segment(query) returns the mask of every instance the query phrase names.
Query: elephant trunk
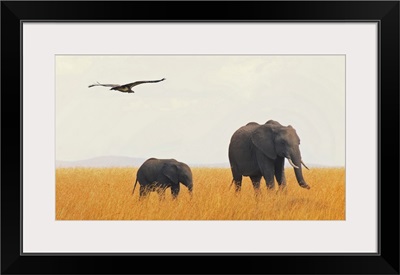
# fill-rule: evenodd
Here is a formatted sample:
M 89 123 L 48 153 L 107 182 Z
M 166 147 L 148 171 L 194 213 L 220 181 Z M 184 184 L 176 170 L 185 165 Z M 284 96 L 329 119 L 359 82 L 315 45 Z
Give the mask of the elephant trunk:
M 184 164 L 181 172 L 179 175 L 179 182 L 181 183 L 188 188 L 190 195 L 192 195 L 193 189 L 193 178 L 191 169 L 185 164 Z
M 296 178 L 300 186 L 307 189 L 310 189 L 310 187 L 306 182 L 303 177 L 302 170 L 302 162 L 300 154 L 297 155 L 293 156 L 292 155 L 291 159 L 288 159 L 290 164 L 294 167 L 294 170 Z
M 193 184 L 191 181 L 188 185 L 187 183 L 187 187 L 190 193 L 191 195 L 193 191 Z
M 180 181 L 183 185 L 187 187 L 190 194 L 192 194 L 193 190 L 193 181 L 191 177 L 192 176 L 187 176 L 185 177 L 180 179 Z

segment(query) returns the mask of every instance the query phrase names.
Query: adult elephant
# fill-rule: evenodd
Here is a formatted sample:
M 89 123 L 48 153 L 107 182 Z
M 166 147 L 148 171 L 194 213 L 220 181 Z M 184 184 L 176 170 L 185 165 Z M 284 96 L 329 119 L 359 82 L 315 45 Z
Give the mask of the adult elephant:
M 186 164 L 173 159 L 165 159 L 149 158 L 139 168 L 137 172 L 136 179 L 132 193 L 134 193 L 138 181 L 140 185 L 140 192 L 139 194 L 140 198 L 147 196 L 149 192 L 157 191 L 161 198 L 164 197 L 166 189 L 171 188 L 171 192 L 173 199 L 178 196 L 180 189 L 180 183 L 186 186 L 192 195 L 193 187 L 192 173 L 190 167 Z
M 274 187 L 274 175 L 280 187 L 286 186 L 286 180 L 284 170 L 285 157 L 293 167 L 299 185 L 304 188 L 311 189 L 303 178 L 301 165 L 308 169 L 302 160 L 299 147 L 300 141 L 295 129 L 291 126 L 283 126 L 278 121 L 270 120 L 263 125 L 253 122 L 241 127 L 232 135 L 229 147 L 229 159 L 236 191 L 241 190 L 242 176 L 250 176 L 255 191 L 259 191 L 261 178 L 264 177 L 267 187 L 270 189 Z

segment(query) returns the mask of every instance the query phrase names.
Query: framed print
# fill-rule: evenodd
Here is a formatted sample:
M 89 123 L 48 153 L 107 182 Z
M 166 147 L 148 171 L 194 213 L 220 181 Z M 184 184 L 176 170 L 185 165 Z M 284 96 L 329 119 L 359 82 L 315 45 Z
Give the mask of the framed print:
M 370 274 L 399 274 L 399 187 L 398 170 L 399 3 L 394 1 L 366 2 L 278 2 L 268 1 L 246 2 L 21 2 L 3 1 L 2 6 L 2 164 L 2 270 L 3 274 L 22 273 L 118 274 L 131 273 L 155 274 L 182 273 Z M 189 272 L 181 262 L 186 261 L 192 268 Z

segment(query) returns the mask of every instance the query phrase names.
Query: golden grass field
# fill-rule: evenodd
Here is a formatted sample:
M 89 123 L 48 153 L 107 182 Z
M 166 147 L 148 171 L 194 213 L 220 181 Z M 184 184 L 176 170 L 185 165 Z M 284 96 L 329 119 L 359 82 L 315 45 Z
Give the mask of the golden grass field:
M 243 177 L 242 188 L 240 194 L 235 194 L 234 187 L 230 186 L 232 178 L 230 168 L 192 168 L 194 185 L 193 194 L 191 198 L 186 187 L 182 185 L 178 199 L 172 201 L 169 188 L 164 200 L 160 200 L 156 192 L 150 193 L 149 197 L 139 201 L 139 183 L 132 196 L 133 185 L 136 177 L 137 168 L 57 168 L 56 173 L 56 220 L 63 220 L 345 220 L 345 168 L 313 168 L 303 171 L 304 178 L 311 187 L 310 190 L 303 189 L 297 184 L 292 167 L 286 170 L 287 186 L 286 190 L 279 190 L 276 183 L 275 190 L 267 190 L 264 180 L 261 184 L 261 195 L 256 197 L 249 177 Z

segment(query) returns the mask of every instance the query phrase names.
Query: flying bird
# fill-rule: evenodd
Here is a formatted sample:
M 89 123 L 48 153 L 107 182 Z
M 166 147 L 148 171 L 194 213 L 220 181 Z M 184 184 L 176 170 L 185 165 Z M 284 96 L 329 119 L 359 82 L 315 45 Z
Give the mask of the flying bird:
M 109 90 L 114 90 L 126 93 L 134 93 L 134 90 L 133 92 L 132 87 L 142 84 L 147 83 L 155 83 L 160 82 L 165 80 L 165 78 L 163 78 L 159 80 L 150 80 L 138 81 L 122 85 L 116 84 L 101 84 L 97 82 L 98 83 L 87 86 L 89 87 L 100 86 L 109 87 L 113 87 Z

